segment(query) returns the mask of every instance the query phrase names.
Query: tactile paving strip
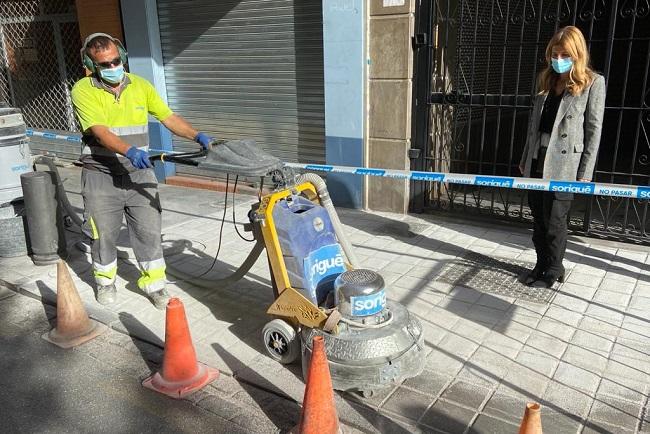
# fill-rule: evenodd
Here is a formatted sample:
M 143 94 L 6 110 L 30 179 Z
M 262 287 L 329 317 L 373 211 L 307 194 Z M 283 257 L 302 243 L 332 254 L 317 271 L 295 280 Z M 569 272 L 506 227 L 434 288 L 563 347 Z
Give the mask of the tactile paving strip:
M 483 292 L 502 295 L 528 301 L 546 304 L 550 302 L 556 290 L 552 288 L 535 288 L 527 286 L 520 281 L 522 275 L 528 270 L 532 269 L 534 264 L 522 261 L 488 256 L 474 252 L 468 252 L 454 260 L 444 268 L 438 276 L 436 280 L 455 285 L 462 286 Z

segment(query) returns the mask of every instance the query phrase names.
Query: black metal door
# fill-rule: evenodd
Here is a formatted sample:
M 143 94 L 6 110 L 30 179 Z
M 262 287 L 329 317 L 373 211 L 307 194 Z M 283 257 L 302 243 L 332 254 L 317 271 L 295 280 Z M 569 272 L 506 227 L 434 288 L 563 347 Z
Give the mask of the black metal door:
M 568 25 L 579 26 L 587 39 L 594 69 L 604 75 L 607 81 L 607 101 L 599 157 L 594 179 L 599 182 L 650 185 L 650 84 L 648 79 L 650 64 L 650 0 L 559 0 L 555 1 L 523 0 L 514 1 L 420 0 L 416 9 L 415 62 L 412 169 L 433 171 L 517 176 L 537 74 L 544 65 L 544 50 L 549 39 L 558 28 Z M 523 191 L 469 186 L 449 186 L 419 181 L 412 185 L 411 210 L 439 209 L 451 212 L 472 213 L 492 218 L 523 220 L 530 218 Z M 638 242 L 650 242 L 650 220 L 647 200 L 581 196 L 576 198 L 570 216 L 572 229 L 588 234 Z

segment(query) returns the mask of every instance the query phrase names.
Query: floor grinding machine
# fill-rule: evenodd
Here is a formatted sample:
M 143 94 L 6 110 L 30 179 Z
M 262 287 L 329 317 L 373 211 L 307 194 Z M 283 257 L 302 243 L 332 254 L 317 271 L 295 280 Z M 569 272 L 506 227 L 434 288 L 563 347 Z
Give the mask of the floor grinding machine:
M 278 159 L 263 151 L 252 140 L 239 140 L 221 143 L 202 153 L 186 154 L 160 154 L 151 159 L 192 165 L 203 170 L 246 177 L 271 178 L 272 190 L 253 205 L 248 215 L 250 223 L 245 226 L 254 234 L 256 246 L 238 271 L 223 281 L 232 281 L 243 277 L 265 247 L 267 252 L 275 298 L 267 313 L 275 318 L 263 327 L 263 341 L 268 355 L 283 364 L 293 363 L 302 353 L 302 370 L 305 375 L 309 364 L 313 335 L 323 336 L 334 389 L 360 392 L 367 396 L 378 390 L 417 375 L 423 371 L 425 355 L 421 323 L 403 305 L 387 299 L 385 283 L 381 275 L 371 270 L 359 268 L 351 245 L 347 239 L 322 177 L 311 173 L 296 175 Z

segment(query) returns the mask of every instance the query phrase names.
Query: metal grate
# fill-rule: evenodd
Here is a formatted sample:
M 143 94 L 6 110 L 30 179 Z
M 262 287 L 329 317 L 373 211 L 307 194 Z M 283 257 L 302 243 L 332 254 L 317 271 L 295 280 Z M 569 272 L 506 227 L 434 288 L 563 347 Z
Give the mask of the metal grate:
M 587 40 L 593 67 L 607 78 L 607 99 L 598 162 L 594 176 L 595 181 L 646 186 L 650 184 L 650 7 L 649 1 L 516 1 L 424 0 L 416 3 L 417 33 L 432 34 L 431 44 L 418 48 L 415 58 L 414 100 L 413 121 L 412 147 L 421 151 L 412 162 L 412 170 L 436 171 L 510 176 L 518 174 L 517 164 L 522 153 L 537 73 L 545 65 L 544 52 L 547 42 L 557 28 L 569 25 L 580 27 Z M 461 215 L 472 214 L 490 218 L 525 221 L 530 218 L 523 191 L 469 186 L 449 186 L 427 182 L 414 182 L 411 207 L 415 211 L 438 209 Z M 573 230 L 594 236 L 646 244 L 650 244 L 650 201 L 643 199 L 577 196 L 573 203 L 570 219 Z
M 534 264 L 522 261 L 492 257 L 473 252 L 469 252 L 449 263 L 440 273 L 436 280 L 451 284 L 466 287 L 477 291 L 501 295 L 527 301 L 546 304 L 550 302 L 556 291 L 552 288 L 533 288 L 525 285 L 519 280 L 526 271 L 532 269 Z
M 70 90 L 75 81 L 83 76 L 79 53 L 81 44 L 74 0 L 40 0 L 36 1 L 0 1 L 0 99 L 12 106 L 21 108 L 27 126 L 42 129 L 76 131 L 77 127 L 72 110 L 70 98 Z

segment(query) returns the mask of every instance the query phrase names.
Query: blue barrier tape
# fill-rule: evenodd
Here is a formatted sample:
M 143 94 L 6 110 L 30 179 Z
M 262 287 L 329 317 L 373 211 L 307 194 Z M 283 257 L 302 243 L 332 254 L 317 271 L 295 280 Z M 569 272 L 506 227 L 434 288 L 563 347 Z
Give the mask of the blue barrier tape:
M 58 133 L 43 131 L 35 131 L 32 129 L 26 129 L 26 135 L 29 137 L 35 136 L 38 137 L 43 137 L 49 139 L 62 140 L 81 143 L 81 137 L 79 136 L 67 135 Z
M 545 191 L 575 193 L 589 195 L 635 198 L 640 199 L 650 199 L 650 187 L 618 184 L 608 184 L 589 182 L 544 180 L 533 178 L 494 176 L 448 173 L 425 172 L 351 167 L 313 164 L 285 163 L 286 166 L 298 169 L 336 173 L 343 173 L 357 175 L 378 176 L 398 179 L 437 182 L 443 183 L 494 187 Z
M 608 184 L 589 182 L 544 180 L 533 178 L 494 176 L 448 173 L 427 172 L 354 167 L 313 164 L 285 163 L 285 166 L 299 169 L 332 173 L 341 173 L 365 176 L 387 177 L 397 179 L 434 182 L 454 184 L 483 186 L 530 190 L 576 193 L 590 195 L 644 199 L 650 199 L 650 187 L 619 184 Z M 81 142 L 81 138 L 77 136 L 48 132 L 35 131 L 31 129 L 26 129 L 27 136 L 36 136 L 54 139 Z M 172 154 L 177 152 L 150 148 L 149 152 L 158 152 Z

